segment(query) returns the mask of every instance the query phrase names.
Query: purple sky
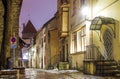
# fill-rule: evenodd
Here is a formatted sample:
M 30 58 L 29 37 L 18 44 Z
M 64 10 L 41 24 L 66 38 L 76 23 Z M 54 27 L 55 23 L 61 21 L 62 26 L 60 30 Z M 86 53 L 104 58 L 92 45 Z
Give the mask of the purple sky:
M 27 20 L 31 20 L 31 21 L 37 30 L 41 28 L 41 26 L 53 17 L 57 10 L 57 0 L 23 0 L 23 2 L 20 15 L 19 24 L 20 29 L 21 31 L 23 27 L 23 23 L 25 23 L 25 24 L 29 21 Z

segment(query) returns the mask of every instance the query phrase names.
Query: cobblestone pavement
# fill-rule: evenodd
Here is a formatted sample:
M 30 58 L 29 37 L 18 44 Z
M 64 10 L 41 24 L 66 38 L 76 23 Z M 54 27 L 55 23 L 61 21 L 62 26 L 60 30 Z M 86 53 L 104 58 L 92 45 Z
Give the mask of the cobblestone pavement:
M 120 78 L 116 77 L 102 77 L 89 75 L 85 75 L 77 71 L 73 70 L 63 70 L 65 71 L 61 70 L 62 71 L 54 70 L 48 70 L 34 69 L 27 69 L 26 68 L 25 73 L 24 75 L 20 75 L 20 79 L 120 79 Z

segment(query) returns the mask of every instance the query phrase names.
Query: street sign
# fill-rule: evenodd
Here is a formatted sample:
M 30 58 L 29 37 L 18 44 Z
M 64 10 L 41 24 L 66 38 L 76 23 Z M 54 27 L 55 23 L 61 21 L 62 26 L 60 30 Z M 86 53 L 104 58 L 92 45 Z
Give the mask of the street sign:
M 16 41 L 17 41 L 16 37 L 11 37 L 10 41 L 11 43 L 11 48 L 13 49 L 17 48 Z
M 12 43 L 15 43 L 16 41 L 16 37 L 12 37 L 11 40 Z
M 12 44 L 11 47 L 13 49 L 17 48 L 17 45 L 16 44 Z

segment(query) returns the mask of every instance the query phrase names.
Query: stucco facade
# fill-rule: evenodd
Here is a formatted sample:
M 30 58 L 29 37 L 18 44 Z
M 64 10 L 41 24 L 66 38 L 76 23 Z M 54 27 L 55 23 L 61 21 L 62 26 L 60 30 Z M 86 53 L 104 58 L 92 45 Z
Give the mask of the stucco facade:
M 113 72 L 115 72 L 111 69 L 110 70 L 110 65 L 114 63 L 119 64 L 120 53 L 119 52 L 119 27 L 119 12 L 118 8 L 120 7 L 118 4 L 120 3 L 119 0 L 104 0 L 106 1 L 98 0 L 70 0 L 69 3 L 69 25 L 68 29 L 69 36 L 67 36 L 69 56 L 69 60 L 70 68 L 75 69 L 81 70 L 88 74 L 107 75 L 113 74 L 112 73 Z M 109 73 L 105 73 L 108 71 L 105 69 L 103 69 L 104 65 L 106 65 L 107 62 L 109 66 L 108 67 L 111 72 Z M 100 63 L 105 62 L 105 64 L 101 64 L 101 68 L 99 70 L 98 67 L 98 62 Z M 119 65 L 114 65 L 114 66 L 118 67 L 114 70 L 119 71 Z M 100 70 L 102 71 L 99 71 Z
M 57 58 L 58 60 L 56 60 L 56 57 L 59 53 L 58 52 L 58 35 L 57 31 L 58 32 L 56 23 L 57 21 L 56 22 L 56 17 L 51 18 L 48 22 L 46 22 L 43 26 L 38 32 L 36 36 L 35 47 L 36 52 L 33 53 L 36 53 L 35 57 L 37 58 L 33 58 L 32 55 L 30 56 L 29 61 L 30 61 L 29 63 L 30 67 L 34 67 L 38 68 L 47 69 L 52 67 L 53 68 L 54 66 L 59 60 L 59 58 Z M 31 62 L 32 59 L 36 60 L 33 62 L 36 62 L 36 67 L 34 63 L 34 65 L 35 66 L 31 65 L 32 60 Z
M 97 17 L 98 16 L 109 17 L 113 19 L 114 19 L 114 24 L 107 24 L 102 26 L 101 33 L 100 32 L 102 41 L 103 39 L 103 37 L 107 29 L 108 30 L 109 30 L 112 35 L 111 34 L 111 39 L 113 44 L 111 45 L 113 45 L 112 48 L 113 46 L 112 52 L 113 50 L 112 54 L 113 58 L 117 61 L 120 61 L 119 44 L 120 46 L 120 28 L 119 24 L 120 18 L 119 14 L 120 12 L 118 9 L 120 8 L 119 4 L 120 2 L 119 0 L 108 0 L 110 1 L 107 0 L 103 1 L 103 2 L 99 0 L 100 1 L 97 1 L 95 6 L 92 8 L 94 8 L 93 13 L 93 18 Z M 100 8 L 101 7 L 97 7 L 101 5 L 104 5 Z M 95 38 L 95 34 L 94 37 L 92 38 Z M 96 38 L 98 38 L 97 36 Z M 106 41 L 105 39 L 104 41 Z M 102 52 L 102 49 L 101 50 Z
M 56 66 L 60 69 L 67 69 L 66 66 L 70 66 L 67 68 L 73 69 L 77 69 L 82 71 L 87 74 L 100 75 L 115 75 L 113 76 L 119 75 L 120 69 L 120 55 L 119 51 L 120 41 L 120 28 L 119 24 L 120 19 L 119 12 L 120 14 L 119 7 L 120 1 L 118 0 L 68 0 L 58 0 L 58 5 L 56 14 L 54 19 L 52 19 L 45 24 L 41 29 L 37 35 L 36 38 L 36 47 L 39 54 L 38 58 L 40 63 L 43 65 L 38 67 L 42 68 L 46 68 L 44 69 L 51 67 Z
M 83 6 L 84 4 L 79 1 L 81 0 L 71 0 L 70 3 L 71 7 L 70 5 L 70 19 L 69 34 L 69 44 L 70 58 L 71 58 L 70 60 L 71 68 L 74 69 L 83 70 L 83 66 L 84 54 L 86 52 L 85 48 L 86 50 L 85 45 L 86 47 L 86 42 L 88 42 L 86 39 L 86 24 L 85 24 L 86 22 L 83 16 L 80 12 L 82 4 Z
M 119 74 L 119 63 L 120 59 L 119 46 L 119 27 L 120 29 L 119 22 L 119 11 L 118 9 L 120 6 L 118 5 L 120 2 L 119 0 L 103 0 L 105 1 L 97 0 L 91 0 L 90 2 L 86 3 L 86 6 L 83 6 L 89 8 L 89 13 L 85 15 L 86 21 L 89 21 L 90 23 L 91 24 L 87 26 L 87 22 L 85 27 L 89 27 L 89 41 L 88 45 L 86 42 L 86 49 L 84 65 L 85 65 L 85 73 L 91 74 L 104 75 L 115 75 Z M 114 69 L 110 68 L 113 66 L 117 67 Z M 105 68 L 106 62 L 108 66 L 106 66 L 108 69 Z M 98 62 L 100 63 L 104 62 L 104 64 L 98 64 Z M 98 68 L 98 65 L 101 65 L 101 68 Z M 117 65 L 116 65 L 112 63 L 116 63 Z

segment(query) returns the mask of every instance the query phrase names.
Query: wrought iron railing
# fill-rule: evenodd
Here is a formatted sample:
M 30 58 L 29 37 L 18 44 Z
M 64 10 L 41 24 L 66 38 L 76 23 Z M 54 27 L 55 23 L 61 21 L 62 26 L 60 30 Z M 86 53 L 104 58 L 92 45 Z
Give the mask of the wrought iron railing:
M 84 60 L 103 60 L 104 58 L 104 57 L 99 50 L 99 47 L 92 44 L 93 45 L 90 45 L 86 46 L 86 52 L 84 56 Z

